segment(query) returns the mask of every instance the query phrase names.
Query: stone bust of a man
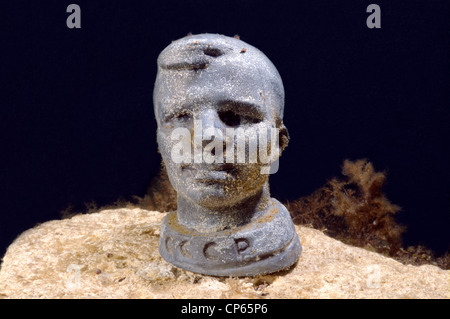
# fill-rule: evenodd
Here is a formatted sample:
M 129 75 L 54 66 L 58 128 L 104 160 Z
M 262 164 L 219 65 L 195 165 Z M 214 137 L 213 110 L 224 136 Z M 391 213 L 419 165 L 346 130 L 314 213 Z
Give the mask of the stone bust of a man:
M 160 253 L 169 262 L 177 266 L 194 272 L 219 276 L 248 276 L 272 272 L 289 267 L 296 262 L 301 252 L 301 246 L 288 212 L 282 204 L 270 196 L 268 182 L 270 170 L 289 141 L 287 131 L 283 123 L 284 91 L 281 78 L 275 67 L 261 51 L 238 39 L 214 34 L 189 35 L 173 42 L 158 57 L 158 72 L 154 90 L 154 106 L 157 123 L 157 142 L 171 183 L 177 193 L 177 210 L 165 216 L 161 230 Z

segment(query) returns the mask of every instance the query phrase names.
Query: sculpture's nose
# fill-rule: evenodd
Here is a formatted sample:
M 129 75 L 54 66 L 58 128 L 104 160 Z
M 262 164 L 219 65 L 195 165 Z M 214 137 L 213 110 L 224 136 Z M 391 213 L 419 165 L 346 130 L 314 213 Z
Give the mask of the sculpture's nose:
M 217 129 L 221 131 L 225 128 L 223 123 L 220 119 L 219 115 L 218 114 L 215 110 L 211 109 L 207 109 L 199 113 L 198 117 L 198 121 L 202 121 L 201 122 L 203 129 L 203 130 L 210 129 Z
M 202 139 L 202 144 L 203 150 L 212 141 L 214 141 L 214 144 L 218 146 L 220 144 L 225 145 L 225 128 L 224 124 L 221 120 L 216 110 L 212 109 L 207 109 L 202 111 L 196 116 L 196 120 L 194 126 L 194 134 L 197 139 Z M 211 149 L 211 153 L 215 153 L 215 147 Z

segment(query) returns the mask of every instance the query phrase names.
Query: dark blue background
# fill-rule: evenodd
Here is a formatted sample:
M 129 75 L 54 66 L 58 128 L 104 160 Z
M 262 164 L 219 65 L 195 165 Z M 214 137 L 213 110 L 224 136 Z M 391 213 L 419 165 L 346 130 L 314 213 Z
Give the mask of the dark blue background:
M 1 78 L 0 101 L 0 197 L 0 257 L 15 237 L 35 224 L 60 217 L 59 212 L 72 204 L 75 209 L 83 209 L 83 203 L 93 201 L 103 206 L 119 199 L 144 194 L 151 179 L 159 169 L 160 160 L 156 144 L 152 97 L 157 54 L 172 41 L 191 33 L 208 32 L 235 35 L 265 52 L 277 67 L 284 81 L 286 93 L 285 123 L 291 133 L 291 142 L 281 161 L 280 171 L 270 179 L 272 195 L 282 200 L 291 200 L 309 194 L 339 173 L 343 159 L 367 158 L 380 170 L 388 171 L 388 183 L 384 190 L 389 199 L 403 208 L 396 218 L 409 228 L 404 238 L 407 245 L 423 244 L 441 253 L 449 247 L 450 203 L 449 111 L 450 5 L 447 1 L 293 1 L 289 4 L 281 1 L 187 1 L 151 3 L 147 1 L 72 1 L 10 1 L 0 4 L 0 72 Z M 81 6 L 81 29 L 68 29 L 66 8 L 71 2 Z M 371 2 L 381 6 L 381 29 L 368 29 L 366 8 Z

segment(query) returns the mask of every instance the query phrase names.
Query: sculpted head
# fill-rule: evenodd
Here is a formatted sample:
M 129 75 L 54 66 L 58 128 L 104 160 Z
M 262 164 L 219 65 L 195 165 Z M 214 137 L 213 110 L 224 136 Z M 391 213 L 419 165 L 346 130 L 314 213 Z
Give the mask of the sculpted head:
M 237 204 L 263 190 L 267 186 L 268 176 L 267 172 L 269 164 L 278 158 L 274 145 L 279 146 L 281 151 L 287 145 L 288 139 L 287 131 L 283 124 L 284 92 L 281 78 L 275 67 L 261 51 L 238 39 L 214 34 L 203 34 L 189 36 L 173 42 L 158 57 L 158 72 L 154 92 L 154 107 L 158 126 L 157 137 L 159 148 L 171 182 L 178 195 L 201 206 L 213 209 Z M 261 158 L 261 141 L 252 132 L 267 132 L 267 154 L 275 154 L 269 160 Z M 245 162 L 239 155 L 238 144 L 243 131 L 250 132 L 246 137 L 245 152 Z M 257 145 L 256 157 L 251 158 L 251 138 Z M 183 162 L 173 157 L 177 155 L 183 155 Z M 270 135 L 270 129 L 276 129 L 277 135 Z M 177 134 L 184 131 L 179 128 L 188 130 L 189 134 Z M 279 144 L 274 144 L 274 136 Z M 233 155 L 229 149 L 234 148 Z
M 171 184 L 177 192 L 177 210 L 166 215 L 161 226 L 159 250 L 162 257 L 174 265 L 190 271 L 217 276 L 251 276 L 277 271 L 291 266 L 297 261 L 301 251 L 301 245 L 289 212 L 280 202 L 270 196 L 268 181 L 269 174 L 288 141 L 287 130 L 283 124 L 284 90 L 279 73 L 266 56 L 257 49 L 240 40 L 220 35 L 204 34 L 185 37 L 172 43 L 158 57 L 158 71 L 154 92 L 154 106 L 158 126 L 157 141 Z

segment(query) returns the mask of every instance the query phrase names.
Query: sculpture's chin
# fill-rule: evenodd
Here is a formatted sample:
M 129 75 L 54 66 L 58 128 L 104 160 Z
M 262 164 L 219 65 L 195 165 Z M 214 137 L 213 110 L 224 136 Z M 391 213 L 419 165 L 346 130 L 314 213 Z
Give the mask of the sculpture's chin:
M 179 190 L 178 194 L 203 207 L 207 208 L 211 208 L 228 207 L 238 203 L 244 199 L 240 196 L 236 196 L 236 194 L 230 192 L 226 184 L 221 183 L 205 182 L 193 184 L 189 189 L 180 191 Z
M 178 195 L 204 208 L 216 210 L 223 208 L 229 208 L 242 203 L 258 194 L 262 193 L 265 185 L 264 181 L 248 181 L 237 186 L 235 182 L 227 182 L 210 180 L 208 181 L 185 180 L 173 185 Z

